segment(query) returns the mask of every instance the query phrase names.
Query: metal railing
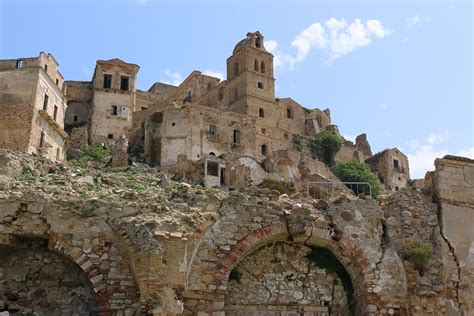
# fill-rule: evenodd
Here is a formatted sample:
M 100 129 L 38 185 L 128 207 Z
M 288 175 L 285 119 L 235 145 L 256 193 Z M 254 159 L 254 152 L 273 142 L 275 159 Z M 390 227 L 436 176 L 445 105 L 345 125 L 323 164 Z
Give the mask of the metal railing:
M 353 191 L 353 193 L 357 195 L 362 193 L 366 194 L 366 188 L 368 188 L 368 194 L 372 197 L 372 187 L 370 183 L 366 182 L 330 182 L 321 181 L 317 182 L 308 182 L 306 185 L 306 196 L 309 197 L 310 195 L 310 187 L 313 187 L 314 191 L 313 192 L 313 197 L 317 188 L 321 192 L 330 193 L 328 192 L 338 186 L 343 185 Z

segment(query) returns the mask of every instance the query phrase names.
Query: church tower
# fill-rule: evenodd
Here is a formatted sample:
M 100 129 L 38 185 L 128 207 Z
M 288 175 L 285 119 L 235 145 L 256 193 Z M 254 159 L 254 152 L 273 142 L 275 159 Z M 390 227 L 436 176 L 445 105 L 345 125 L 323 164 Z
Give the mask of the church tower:
M 236 45 L 231 56 L 227 60 L 227 76 L 229 92 L 230 110 L 253 116 L 258 116 L 258 106 L 252 106 L 261 103 L 275 103 L 275 95 L 273 71 L 273 55 L 266 51 L 262 34 L 258 31 L 254 33 L 249 32 L 246 37 Z

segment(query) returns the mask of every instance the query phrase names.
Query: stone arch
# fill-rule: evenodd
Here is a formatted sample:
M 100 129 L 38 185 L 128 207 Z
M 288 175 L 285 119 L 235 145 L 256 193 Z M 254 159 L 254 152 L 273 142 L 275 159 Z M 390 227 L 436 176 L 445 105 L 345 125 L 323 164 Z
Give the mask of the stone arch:
M 276 241 L 291 240 L 292 242 L 328 248 L 344 267 L 350 276 L 354 288 L 357 314 L 364 314 L 367 305 L 372 300 L 370 292 L 376 277 L 374 272 L 363 252 L 357 245 L 346 238 L 337 241 L 333 240 L 329 229 L 311 226 L 301 227 L 292 227 L 283 222 L 252 230 L 243 238 L 233 245 L 229 237 L 222 220 L 221 218 L 204 235 L 202 240 L 197 246 L 191 259 L 184 304 L 186 313 L 193 313 L 198 311 L 213 312 L 223 312 L 225 303 L 224 303 L 229 275 L 234 267 L 250 253 L 264 245 Z M 231 243 L 223 245 L 227 241 Z
M 5 275 L 18 272 L 18 276 L 3 279 L 7 288 L 0 292 L 0 296 L 11 301 L 4 304 L 9 307 L 3 306 L 9 311 L 32 310 L 41 314 L 45 312 L 67 314 L 74 312 L 87 313 L 91 315 L 97 315 L 101 312 L 108 310 L 93 284 L 94 278 L 77 262 L 55 245 L 42 237 L 34 236 L 16 236 L 14 243 L 2 248 L 4 254 L 1 255 L 0 268 L 4 274 L 8 269 L 8 265 L 15 264 L 14 269 Z M 19 288 L 18 293 L 14 288 Z M 28 281 L 27 283 L 20 281 Z
M 36 240 L 41 240 L 44 245 L 44 249 L 60 256 L 73 263 L 80 269 L 90 284 L 98 303 L 99 313 L 103 314 L 114 315 L 120 311 L 126 310 L 130 313 L 140 310 L 140 293 L 137 283 L 137 279 L 132 270 L 129 262 L 122 256 L 122 251 L 111 239 L 104 235 L 97 237 L 99 244 L 95 245 L 85 243 L 83 237 L 72 234 L 59 234 L 49 231 L 42 234 L 38 234 L 25 232 L 15 233 L 7 235 L 8 244 L 6 244 L 7 249 L 14 251 L 24 248 L 25 241 Z M 112 265 L 117 271 L 113 272 L 111 269 Z M 85 236 L 92 241 L 91 236 Z

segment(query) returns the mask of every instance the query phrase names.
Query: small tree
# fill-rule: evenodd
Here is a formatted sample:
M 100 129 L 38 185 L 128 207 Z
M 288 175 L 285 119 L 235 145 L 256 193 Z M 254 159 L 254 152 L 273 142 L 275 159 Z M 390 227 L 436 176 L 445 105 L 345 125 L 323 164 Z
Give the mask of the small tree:
M 328 166 L 333 166 L 336 153 L 341 149 L 342 145 L 342 140 L 340 136 L 336 133 L 332 131 L 322 130 L 311 140 L 310 144 L 310 148 L 311 152 Z
M 372 172 L 369 166 L 356 160 L 340 162 L 330 169 L 342 182 L 367 182 L 371 185 L 372 189 L 372 196 L 377 197 L 383 189 L 382 185 Z M 349 188 L 356 194 L 365 193 L 363 194 L 369 195 L 368 187 L 364 186 L 360 186 L 356 188 L 354 188 L 348 185 Z

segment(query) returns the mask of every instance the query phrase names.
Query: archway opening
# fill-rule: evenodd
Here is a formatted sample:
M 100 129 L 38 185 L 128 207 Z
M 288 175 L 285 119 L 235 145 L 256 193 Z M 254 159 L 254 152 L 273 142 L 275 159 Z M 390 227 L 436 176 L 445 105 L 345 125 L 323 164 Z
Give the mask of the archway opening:
M 0 249 L 0 275 L 2 275 L 2 282 L 0 288 L 0 299 L 3 303 L 3 310 L 12 313 L 22 313 L 42 315 L 99 315 L 99 304 L 95 293 L 88 277 L 76 263 L 55 252 L 48 250 L 44 240 L 35 240 L 20 244 L 21 248 L 6 248 Z
M 278 241 L 261 246 L 244 257 L 230 273 L 225 301 L 225 315 L 239 315 L 258 314 L 273 315 L 302 314 L 321 315 L 325 314 L 334 315 L 354 315 L 355 311 L 354 292 L 350 276 L 344 267 L 328 249 L 299 243 L 283 241 Z

